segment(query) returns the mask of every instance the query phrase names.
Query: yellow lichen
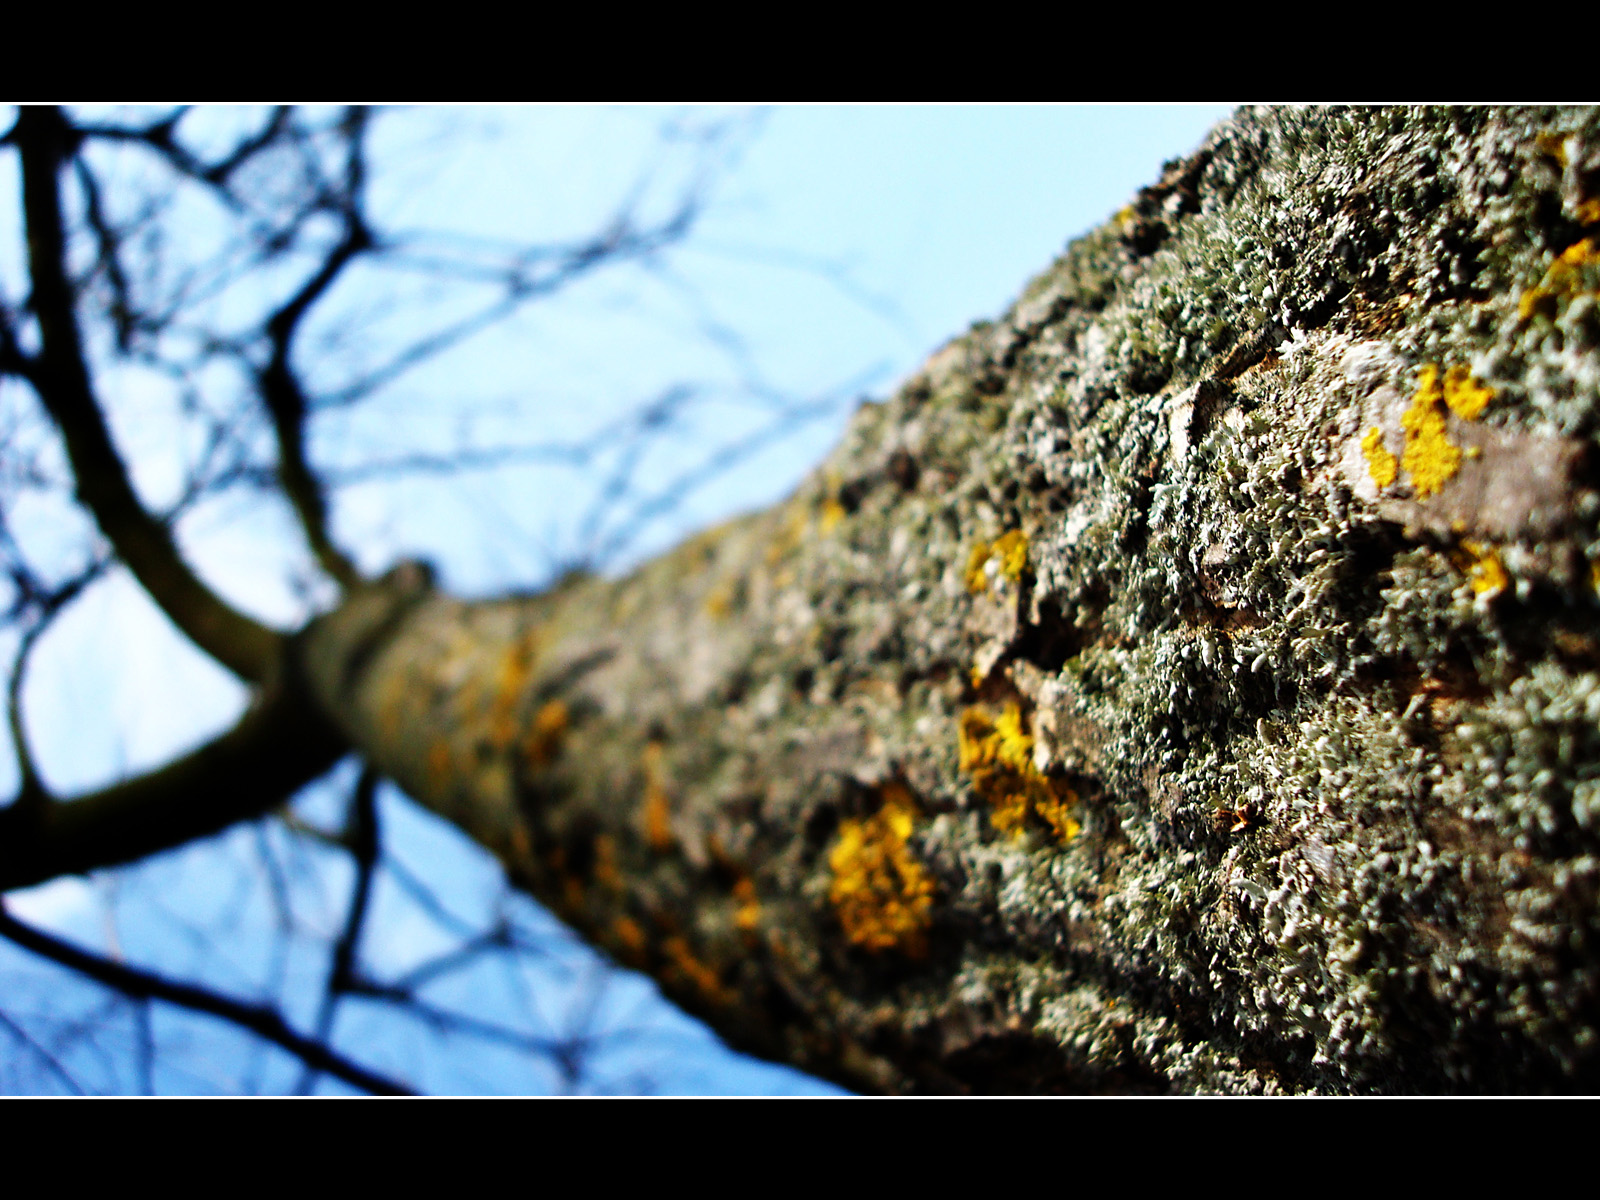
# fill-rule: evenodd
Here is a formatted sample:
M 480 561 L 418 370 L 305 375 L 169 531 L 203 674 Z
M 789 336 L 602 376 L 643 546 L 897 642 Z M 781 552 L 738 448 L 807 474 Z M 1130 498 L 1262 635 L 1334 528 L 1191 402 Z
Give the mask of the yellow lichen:
M 1477 457 L 1477 448 L 1465 452 L 1448 437 L 1447 409 L 1463 420 L 1476 420 L 1497 392 L 1472 376 L 1468 368 L 1459 365 L 1448 368 L 1441 377 L 1437 364 L 1427 364 L 1420 371 L 1417 390 L 1401 421 L 1404 432 L 1404 446 L 1400 465 L 1408 476 L 1415 495 L 1420 499 L 1437 493 L 1458 472 L 1464 457 Z M 1395 481 L 1394 459 L 1384 444 L 1381 427 L 1373 427 L 1360 443 L 1374 481 L 1381 489 Z
M 1071 807 L 1078 799 L 1075 792 L 1063 786 L 1059 795 L 1051 791 L 1035 800 L 1035 812 L 1050 828 L 1059 842 L 1064 843 L 1071 841 L 1081 830 L 1081 826 L 1070 814 Z
M 830 496 L 824 500 L 819 509 L 817 520 L 819 531 L 824 535 L 831 534 L 843 520 L 847 514 L 845 507 L 837 498 Z
M 664 751 L 661 742 L 653 741 L 647 744 L 644 753 L 644 767 L 646 778 L 646 792 L 643 811 L 643 819 L 646 841 L 653 850 L 659 853 L 672 849 L 676 839 L 672 828 L 670 801 L 661 779 L 661 762 Z
M 722 1005 L 730 1002 L 732 997 L 715 968 L 703 962 L 694 955 L 686 939 L 681 936 L 671 936 L 664 941 L 662 948 L 670 964 L 669 973 L 678 975 L 685 979 L 706 999 L 715 1004 Z
M 595 881 L 610 891 L 619 892 L 624 888 L 623 878 L 617 863 L 615 839 L 607 834 L 600 834 L 595 839 L 594 847 L 595 855 L 593 873 Z
M 1035 738 L 1025 730 L 1019 705 L 1009 702 L 997 718 L 976 707 L 963 712 L 958 725 L 958 765 L 971 776 L 976 790 L 989 804 L 994 828 L 1013 836 L 1020 835 L 1030 815 L 1039 819 L 1062 842 L 1070 841 L 1081 828 L 1066 812 L 1078 800 L 1071 788 L 1040 773 L 1033 756 Z
M 502 750 L 509 746 L 516 734 L 515 707 L 532 674 L 537 659 L 537 638 L 535 632 L 530 631 L 515 642 L 501 659 L 497 676 L 494 698 L 490 714 L 490 737 L 495 748 Z
M 872 816 L 844 821 L 829 857 L 832 879 L 828 896 L 849 942 L 874 952 L 894 950 L 916 957 L 926 952 L 926 935 L 931 922 L 934 893 L 933 879 L 907 848 L 917 815 L 915 801 L 904 784 L 890 783 L 881 788 L 882 807 Z
M 448 743 L 441 738 L 430 745 L 428 755 L 428 777 L 430 789 L 434 794 L 442 793 L 451 774 L 452 756 Z
M 612 927 L 613 939 L 630 959 L 637 959 L 642 955 L 646 946 L 646 935 L 637 921 L 626 915 L 616 919 Z
M 1468 368 L 1458 365 L 1449 368 L 1445 374 L 1443 389 L 1444 398 L 1449 409 L 1465 420 L 1476 420 L 1496 393 L 1494 389 L 1484 384 L 1472 376 Z
M 734 914 L 734 925 L 744 933 L 752 933 L 758 928 L 761 917 L 761 907 L 754 883 L 749 876 L 739 878 L 734 887 L 734 897 L 740 903 Z
M 550 765 L 560 753 L 570 721 L 568 707 L 562 700 L 557 699 L 548 702 L 540 708 L 522 742 L 522 752 L 527 765 L 534 769 L 541 769 Z
M 732 613 L 735 605 L 736 591 L 735 580 L 724 580 L 715 585 L 706 596 L 703 606 L 706 613 L 714 619 L 720 621 L 726 620 Z
M 1463 554 L 1457 557 L 1457 564 L 1464 572 L 1475 595 L 1496 595 L 1509 585 L 1509 577 L 1493 546 L 1471 540 L 1464 540 L 1460 543 Z
M 1526 322 L 1536 315 L 1554 316 L 1558 299 L 1561 295 L 1581 290 L 1581 272 L 1583 268 L 1600 263 L 1600 253 L 1596 249 L 1593 239 L 1585 238 L 1571 246 L 1553 261 L 1540 283 L 1524 292 L 1519 301 L 1519 320 Z
M 987 590 L 989 580 L 986 571 L 987 562 L 990 556 L 990 547 L 988 542 L 981 542 L 970 551 L 965 573 L 965 581 L 968 591 L 973 594 L 979 594 Z
M 991 542 L 978 542 L 969 555 L 965 573 L 965 582 L 970 593 L 978 594 L 987 590 L 991 582 L 990 563 L 994 563 L 995 575 L 1013 582 L 1021 578 L 1026 568 L 1028 559 L 1028 538 L 1019 530 L 1010 530 Z
M 1361 447 L 1368 464 L 1369 473 L 1373 481 L 1380 490 L 1392 484 L 1398 476 L 1399 462 L 1384 444 L 1382 427 L 1375 426 L 1362 438 Z
M 1459 448 L 1448 440 L 1445 414 L 1440 407 L 1442 394 L 1437 377 L 1437 368 L 1430 364 L 1423 369 L 1418 390 L 1410 406 L 1401 418 L 1406 437 L 1401 465 L 1410 477 L 1413 488 L 1419 498 L 1434 494 L 1458 471 L 1462 456 Z
M 1542 154 L 1554 160 L 1559 167 L 1564 170 L 1568 161 L 1566 145 L 1569 134 L 1553 131 L 1544 131 L 1535 136 L 1534 143 L 1537 150 Z

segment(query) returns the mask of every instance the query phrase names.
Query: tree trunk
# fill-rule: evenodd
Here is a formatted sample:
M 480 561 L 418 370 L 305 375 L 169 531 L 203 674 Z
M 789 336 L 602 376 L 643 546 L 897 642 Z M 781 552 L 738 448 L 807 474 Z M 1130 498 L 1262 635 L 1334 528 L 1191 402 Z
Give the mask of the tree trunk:
M 499 855 L 516 882 L 740 1047 L 864 1089 L 888 1091 L 1368 1091 L 1591 1090 L 1598 1086 L 1596 893 L 1600 886 L 1600 557 L 1592 460 L 1600 345 L 1600 120 L 1593 111 L 1245 111 L 1037 278 L 1002 321 L 973 326 L 884 403 L 864 405 L 831 458 L 782 506 L 714 528 L 619 581 L 576 576 L 544 595 L 468 604 L 444 597 L 408 568 L 312 628 L 301 645 L 322 704 L 374 765 Z

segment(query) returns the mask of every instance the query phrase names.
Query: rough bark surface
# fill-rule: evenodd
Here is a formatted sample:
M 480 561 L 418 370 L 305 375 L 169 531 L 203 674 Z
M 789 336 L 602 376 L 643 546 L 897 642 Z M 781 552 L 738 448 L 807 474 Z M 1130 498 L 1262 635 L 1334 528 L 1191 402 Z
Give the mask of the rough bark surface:
M 371 762 L 499 854 L 516 880 L 741 1047 L 868 1090 L 1293 1092 L 1593 1090 L 1600 1082 L 1596 891 L 1600 889 L 1600 512 L 1591 447 L 1600 424 L 1600 116 L 1591 110 L 1244 111 L 1040 276 L 1003 318 L 956 339 L 888 401 L 863 407 L 839 448 L 788 503 L 707 532 L 624 579 L 573 578 L 544 595 L 462 604 L 405 571 L 313 629 L 303 643 L 324 704 Z

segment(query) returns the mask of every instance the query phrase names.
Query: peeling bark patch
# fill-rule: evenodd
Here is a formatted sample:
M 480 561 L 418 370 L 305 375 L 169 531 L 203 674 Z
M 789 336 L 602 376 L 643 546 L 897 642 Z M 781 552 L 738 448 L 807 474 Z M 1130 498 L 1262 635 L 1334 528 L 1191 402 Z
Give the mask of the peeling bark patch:
M 935 885 L 930 875 L 907 847 L 918 814 L 914 799 L 906 785 L 892 781 L 878 789 L 883 806 L 869 818 L 844 821 L 828 862 L 833 876 L 828 896 L 847 938 L 853 944 L 873 952 L 896 951 L 920 958 L 927 950 L 926 934 L 931 921 Z

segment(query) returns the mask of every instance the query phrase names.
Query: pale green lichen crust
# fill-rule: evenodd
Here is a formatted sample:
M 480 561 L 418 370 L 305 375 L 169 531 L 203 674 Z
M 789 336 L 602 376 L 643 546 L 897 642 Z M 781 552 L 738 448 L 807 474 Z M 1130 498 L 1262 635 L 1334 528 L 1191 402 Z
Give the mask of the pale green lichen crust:
M 534 603 L 568 632 L 539 638 L 566 680 L 562 754 L 522 765 L 519 793 L 528 828 L 522 878 L 742 1045 L 864 1086 L 893 1089 L 1371 1092 L 1594 1090 L 1600 1086 L 1600 601 L 1592 443 L 1600 433 L 1600 265 L 1583 246 L 1600 214 L 1600 119 L 1593 110 L 1244 110 L 1104 227 L 1076 241 L 999 322 L 973 326 L 884 404 L 865 406 L 824 468 L 785 507 L 717 529 L 625 580 Z M 1004 807 L 995 762 L 1046 798 Z M 531 723 L 552 692 L 521 704 Z

